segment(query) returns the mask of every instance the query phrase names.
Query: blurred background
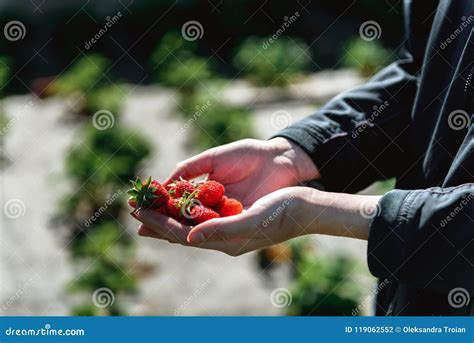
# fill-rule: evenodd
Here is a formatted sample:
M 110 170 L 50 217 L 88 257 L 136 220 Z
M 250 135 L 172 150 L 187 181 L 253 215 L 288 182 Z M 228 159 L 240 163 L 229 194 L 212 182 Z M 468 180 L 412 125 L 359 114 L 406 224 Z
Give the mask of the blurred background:
M 206 149 L 246 137 L 264 138 L 318 109 L 323 103 L 340 92 L 364 82 L 379 69 L 397 58 L 403 39 L 401 0 L 318 1 L 184 0 L 180 1 L 122 0 L 81 1 L 5 0 L 0 2 L 0 144 L 2 225 L 0 235 L 0 310 L 2 315 L 370 315 L 378 289 L 366 266 L 366 242 L 321 236 L 305 237 L 236 258 L 136 236 L 136 223 L 131 220 L 126 203 L 127 181 L 137 175 L 163 180 L 179 161 Z M 362 191 L 367 194 L 382 194 L 393 187 L 392 180 L 384 180 Z

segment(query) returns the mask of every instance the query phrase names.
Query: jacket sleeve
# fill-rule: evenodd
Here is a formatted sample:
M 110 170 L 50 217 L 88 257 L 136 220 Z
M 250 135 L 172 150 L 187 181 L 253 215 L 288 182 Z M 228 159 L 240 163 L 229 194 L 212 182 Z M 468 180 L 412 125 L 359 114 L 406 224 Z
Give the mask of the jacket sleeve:
M 403 155 L 407 146 L 411 112 L 417 87 L 416 69 L 410 55 L 386 67 L 365 84 L 338 95 L 317 112 L 297 122 L 277 133 L 274 137 L 286 137 L 301 146 L 312 159 L 322 175 L 321 182 L 326 191 L 347 192 L 357 192 L 375 181 L 396 176 L 403 167 Z
M 373 275 L 379 277 L 395 277 L 398 281 L 408 283 L 412 285 L 443 291 L 448 291 L 455 287 L 462 287 L 474 293 L 474 182 L 455 187 L 447 188 L 431 188 L 423 190 L 394 190 L 385 194 L 379 203 L 380 208 L 372 223 L 368 243 L 368 266 Z

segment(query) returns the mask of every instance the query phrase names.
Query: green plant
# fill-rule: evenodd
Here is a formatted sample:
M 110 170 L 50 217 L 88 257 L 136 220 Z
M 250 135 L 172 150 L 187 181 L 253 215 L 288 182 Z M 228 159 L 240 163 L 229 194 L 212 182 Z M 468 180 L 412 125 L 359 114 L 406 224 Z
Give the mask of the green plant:
M 364 77 L 369 77 L 376 73 L 380 69 L 389 62 L 389 55 L 388 51 L 384 49 L 382 45 L 376 41 L 367 41 L 360 38 L 351 40 L 347 45 L 346 53 L 344 57 L 344 64 L 349 67 L 354 68 Z
M 129 179 L 133 178 L 136 172 L 137 164 L 150 153 L 150 149 L 146 141 L 135 132 L 116 126 L 105 130 L 99 130 L 91 125 L 87 126 L 84 130 L 82 142 L 80 145 L 73 149 L 66 159 L 66 169 L 69 175 L 78 181 L 86 180 L 88 184 L 95 186 L 105 185 L 110 183 L 121 186 L 127 184 Z
M 328 258 L 319 258 L 313 254 L 308 247 L 307 242 L 303 240 L 293 247 L 293 261 L 296 266 L 295 271 L 295 284 L 292 290 L 292 302 L 288 310 L 288 315 L 317 316 L 350 315 L 353 309 L 357 307 L 359 299 L 361 295 L 361 291 L 358 285 L 353 283 L 348 277 L 355 266 L 354 262 L 348 258 L 340 256 Z
M 121 106 L 122 106 L 125 94 L 121 86 L 117 85 L 111 85 L 109 86 L 103 86 L 95 89 L 85 94 L 86 106 L 87 106 L 86 111 L 89 113 L 94 113 L 101 110 L 106 110 L 111 112 L 115 114 L 119 113 Z
M 119 223 L 126 196 L 124 187 L 137 172 L 140 161 L 150 153 L 150 149 L 146 141 L 135 133 L 121 127 L 117 124 L 105 130 L 100 130 L 91 125 L 84 127 L 82 142 L 73 149 L 66 159 L 66 171 L 73 182 L 75 188 L 63 202 L 64 212 L 62 216 L 71 228 L 71 241 L 69 245 L 76 264 L 77 272 L 80 276 L 71 283 L 70 290 L 80 291 L 92 294 L 98 289 L 106 287 L 116 298 L 120 293 L 133 291 L 136 286 L 136 276 L 130 272 L 129 264 L 134 255 L 133 241 Z M 114 315 L 122 315 L 126 312 L 121 308 L 117 298 L 109 307 L 105 308 L 84 304 L 74 309 L 74 314 L 91 315 L 103 314 Z
M 98 88 L 104 78 L 103 77 L 110 62 L 103 56 L 96 54 L 90 54 L 82 57 L 78 60 L 65 72 L 50 85 L 53 94 L 67 95 L 78 91 L 82 93 L 87 93 L 94 88 Z
M 183 93 L 189 94 L 202 82 L 209 79 L 213 74 L 209 61 L 205 58 L 193 57 L 190 57 L 180 60 L 171 61 L 167 66 L 160 74 L 160 82 L 167 86 L 179 88 Z
M 240 46 L 234 58 L 234 64 L 236 68 L 243 71 L 246 76 L 253 82 L 258 85 L 267 86 L 285 86 L 291 82 L 292 78 L 299 75 L 307 69 L 310 61 L 308 54 L 308 47 L 302 40 L 295 38 L 289 38 L 281 37 L 275 40 L 268 38 L 249 37 Z
M 4 93 L 4 88 L 6 87 L 6 83 L 10 75 L 11 70 L 10 65 L 10 60 L 11 59 L 6 56 L 2 55 L 0 55 L 0 97 L 2 97 Z
M 165 33 L 153 51 L 150 58 L 150 62 L 152 69 L 159 72 L 165 69 L 169 64 L 177 59 L 181 59 L 191 57 L 194 53 L 197 47 L 195 42 L 185 40 L 179 31 L 170 31 Z

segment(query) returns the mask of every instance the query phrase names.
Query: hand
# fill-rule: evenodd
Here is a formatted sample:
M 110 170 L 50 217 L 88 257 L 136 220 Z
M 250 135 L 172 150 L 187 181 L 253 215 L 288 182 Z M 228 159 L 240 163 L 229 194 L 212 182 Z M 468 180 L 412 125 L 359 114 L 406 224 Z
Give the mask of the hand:
M 295 237 L 315 233 L 356 238 L 361 239 L 367 239 L 372 218 L 370 212 L 376 210 L 380 196 L 367 196 L 322 192 L 306 187 L 288 187 L 272 193 L 256 201 L 249 209 L 238 215 L 224 218 L 213 219 L 193 227 L 180 224 L 174 220 L 153 211 L 146 211 L 134 216 L 143 223 L 139 228 L 138 235 L 163 239 L 173 243 L 221 251 L 232 256 L 236 256 L 282 242 Z
M 282 242 L 300 235 L 308 234 L 303 226 L 296 223 L 294 218 L 300 216 L 303 208 L 299 203 L 303 201 L 310 188 L 302 187 L 289 187 L 272 193 L 258 200 L 249 209 L 238 215 L 210 220 L 193 228 L 179 223 L 152 210 L 136 210 L 131 214 L 137 219 L 143 223 L 138 230 L 139 235 L 161 239 L 173 243 L 221 251 L 230 255 L 235 256 Z
M 237 199 L 242 202 L 244 206 L 249 206 L 261 197 L 281 188 L 297 185 L 302 182 L 318 178 L 319 172 L 310 158 L 300 147 L 287 139 L 279 137 L 266 141 L 251 139 L 246 139 L 211 149 L 178 164 L 176 168 L 165 183 L 166 184 L 180 177 L 191 179 L 209 173 L 209 178 L 222 183 L 226 189 L 226 194 Z

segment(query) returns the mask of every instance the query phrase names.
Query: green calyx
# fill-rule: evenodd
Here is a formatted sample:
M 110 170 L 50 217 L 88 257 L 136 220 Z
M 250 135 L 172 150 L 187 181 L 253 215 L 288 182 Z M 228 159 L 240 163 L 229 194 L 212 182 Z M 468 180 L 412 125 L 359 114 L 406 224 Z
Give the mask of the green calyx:
M 133 188 L 127 191 L 127 194 L 130 195 L 130 200 L 135 200 L 138 208 L 143 207 L 147 207 L 151 205 L 153 199 L 158 197 L 153 193 L 156 191 L 156 187 L 151 186 L 151 176 L 143 182 L 138 176 L 136 180 L 129 180 L 132 184 Z

